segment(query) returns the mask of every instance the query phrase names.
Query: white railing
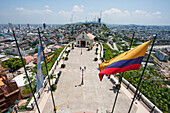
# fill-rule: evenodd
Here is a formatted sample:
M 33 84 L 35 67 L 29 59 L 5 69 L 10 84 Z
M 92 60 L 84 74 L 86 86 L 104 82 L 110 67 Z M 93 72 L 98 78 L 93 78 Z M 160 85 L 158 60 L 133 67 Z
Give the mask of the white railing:
M 100 43 L 99 42 L 100 46 L 100 58 L 103 57 L 103 45 Z
M 141 99 L 146 106 L 150 109 L 154 111 L 154 113 L 164 113 L 158 108 L 149 100 L 141 93 L 140 92 Z M 134 94 L 136 92 L 136 88 L 125 79 L 123 77 L 122 81 L 127 87 L 127 89 L 130 89 Z M 111 78 L 111 79 L 112 84 L 114 80 Z M 139 94 L 139 91 L 138 92 Z

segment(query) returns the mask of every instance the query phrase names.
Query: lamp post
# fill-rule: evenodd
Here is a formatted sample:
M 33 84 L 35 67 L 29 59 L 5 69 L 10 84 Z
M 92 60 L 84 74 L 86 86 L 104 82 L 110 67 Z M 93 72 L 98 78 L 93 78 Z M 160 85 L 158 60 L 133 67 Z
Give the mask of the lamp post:
M 81 56 L 82 54 L 82 44 L 81 46 Z
M 83 79 L 84 71 L 85 69 L 86 71 L 86 66 L 84 66 L 84 70 L 81 66 L 80 69 L 82 72 L 82 80 L 80 86 L 83 85 L 84 85 Z

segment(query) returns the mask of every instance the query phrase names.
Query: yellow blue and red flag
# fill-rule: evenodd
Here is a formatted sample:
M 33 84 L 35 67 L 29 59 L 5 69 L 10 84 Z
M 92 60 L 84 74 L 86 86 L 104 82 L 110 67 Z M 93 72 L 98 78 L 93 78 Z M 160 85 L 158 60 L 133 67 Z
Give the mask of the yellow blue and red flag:
M 152 40 L 150 40 L 146 42 L 141 45 L 138 46 L 133 49 L 123 53 L 119 55 L 108 61 L 104 62 L 100 64 L 99 63 L 99 68 L 100 72 L 99 75 L 100 81 L 102 81 L 103 75 L 109 75 L 118 73 L 127 71 L 131 70 L 135 70 L 139 69 L 140 66 L 144 56 L 145 56 L 146 51 L 151 41 Z

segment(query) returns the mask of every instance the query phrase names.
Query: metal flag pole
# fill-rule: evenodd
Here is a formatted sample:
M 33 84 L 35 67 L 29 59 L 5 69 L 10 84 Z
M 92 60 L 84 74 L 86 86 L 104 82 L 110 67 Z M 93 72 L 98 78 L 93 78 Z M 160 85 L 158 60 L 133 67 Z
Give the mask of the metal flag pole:
M 21 58 L 22 63 L 24 68 L 27 79 L 28 79 L 29 85 L 31 89 L 32 94 L 35 101 L 35 103 L 37 107 L 39 113 L 40 113 L 40 112 L 37 101 L 36 100 L 33 90 L 31 84 L 29 77 L 27 73 L 26 69 L 23 58 L 22 57 L 19 47 L 15 34 L 14 30 L 11 31 L 13 31 L 13 35 L 15 39 L 16 44 L 19 52 L 19 54 Z
M 44 60 L 47 73 L 49 83 L 50 87 L 51 88 L 51 84 L 48 72 L 47 64 L 45 58 L 44 50 L 42 44 L 41 36 L 40 35 L 40 31 L 38 27 L 38 32 L 41 45 L 43 53 Z M 52 90 L 51 90 L 51 94 L 54 108 L 55 113 L 56 112 L 54 99 L 53 95 Z
M 134 31 L 133 34 L 132 38 L 129 48 L 130 51 L 132 45 L 135 33 Z
M 121 88 L 118 88 L 115 99 L 113 106 L 112 111 L 111 113 L 115 112 L 114 111 L 114 110 L 116 103 L 119 92 L 120 89 Z M 134 31 L 132 38 L 129 48 L 130 51 L 132 45 L 135 33 Z M 122 78 L 124 74 L 124 72 L 123 72 L 120 77 L 120 82 L 119 80 L 120 84 L 120 87 L 121 87 Z
M 116 94 L 115 100 L 113 105 L 112 112 L 111 113 L 115 112 L 114 111 L 115 106 L 116 104 L 117 98 L 119 93 L 120 87 L 119 87 Z M 120 82 L 120 86 L 121 86 L 122 78 L 124 73 L 122 73 L 120 77 L 121 77 L 121 80 L 118 82 Z
M 130 113 L 131 109 L 137 95 L 138 89 L 139 91 L 140 84 L 142 80 L 146 67 L 151 53 L 153 46 L 157 36 L 157 34 L 152 38 L 154 38 L 153 41 L 149 54 L 147 58 L 147 60 L 145 64 L 145 66 L 143 70 L 142 74 L 139 81 L 135 94 L 131 103 L 128 113 Z

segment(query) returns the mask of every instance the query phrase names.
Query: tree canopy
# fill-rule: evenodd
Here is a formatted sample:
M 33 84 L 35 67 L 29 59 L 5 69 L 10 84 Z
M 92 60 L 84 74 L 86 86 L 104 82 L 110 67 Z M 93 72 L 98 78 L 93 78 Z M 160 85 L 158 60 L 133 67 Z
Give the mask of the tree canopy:
M 13 72 L 17 70 L 18 69 L 23 66 L 22 63 L 21 59 L 17 58 L 11 58 L 7 60 L 6 60 L 1 63 L 2 67 L 9 69 L 10 69 L 11 72 Z M 24 58 L 24 62 L 26 65 L 26 61 Z

